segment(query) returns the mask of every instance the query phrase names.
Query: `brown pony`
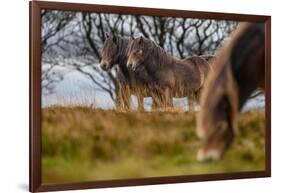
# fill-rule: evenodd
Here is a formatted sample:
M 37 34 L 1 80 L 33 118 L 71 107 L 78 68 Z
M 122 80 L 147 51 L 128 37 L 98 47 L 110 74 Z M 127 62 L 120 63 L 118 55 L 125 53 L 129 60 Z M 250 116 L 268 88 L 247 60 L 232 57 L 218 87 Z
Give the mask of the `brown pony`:
M 178 59 L 165 52 L 162 48 L 157 45 L 151 40 L 141 37 L 140 37 L 130 42 L 128 49 L 128 57 L 127 66 L 135 72 L 139 72 L 146 73 L 146 77 L 149 82 L 153 84 L 159 100 L 163 103 L 168 106 L 172 106 L 172 96 L 178 97 L 193 96 L 197 94 L 203 86 L 206 76 L 210 69 L 209 63 L 203 58 L 198 56 L 194 56 L 183 59 Z
M 259 87 L 264 88 L 265 55 L 264 34 L 264 28 L 263 24 L 257 24 L 241 23 L 231 35 L 229 40 L 226 44 L 220 51 L 214 60 L 212 65 L 213 69 L 207 78 L 206 85 L 202 92 L 200 100 L 200 111 L 197 118 L 197 133 L 204 143 L 196 156 L 199 161 L 210 160 L 216 160 L 220 159 L 225 151 L 233 141 L 234 135 L 237 128 L 237 115 L 246 101 L 253 91 Z
M 112 35 L 107 33 L 105 41 L 104 41 L 101 53 L 101 58 L 100 65 L 102 69 L 106 71 L 110 70 L 113 66 L 118 65 L 117 72 L 117 78 L 119 87 L 117 93 L 121 101 L 123 108 L 128 109 L 130 108 L 130 98 L 131 94 L 136 94 L 138 101 L 138 108 L 143 111 L 143 98 L 146 93 L 142 92 L 137 92 L 137 88 L 144 86 L 140 80 L 143 79 L 139 75 L 128 69 L 126 65 L 127 61 L 127 49 L 130 39 L 131 38 L 123 38 L 118 36 Z

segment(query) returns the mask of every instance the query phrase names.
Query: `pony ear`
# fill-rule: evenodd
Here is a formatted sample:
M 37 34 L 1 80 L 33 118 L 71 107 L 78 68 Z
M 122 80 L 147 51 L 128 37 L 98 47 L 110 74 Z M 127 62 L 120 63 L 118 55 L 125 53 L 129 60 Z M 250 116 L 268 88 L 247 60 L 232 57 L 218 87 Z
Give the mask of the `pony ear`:
M 107 38 L 111 37 L 110 36 L 110 35 L 107 31 L 105 34 L 106 39 Z
M 112 38 L 114 39 L 112 39 L 115 44 L 117 42 L 117 38 L 114 34 Z
M 140 44 L 143 43 L 143 37 L 141 35 L 139 42 Z

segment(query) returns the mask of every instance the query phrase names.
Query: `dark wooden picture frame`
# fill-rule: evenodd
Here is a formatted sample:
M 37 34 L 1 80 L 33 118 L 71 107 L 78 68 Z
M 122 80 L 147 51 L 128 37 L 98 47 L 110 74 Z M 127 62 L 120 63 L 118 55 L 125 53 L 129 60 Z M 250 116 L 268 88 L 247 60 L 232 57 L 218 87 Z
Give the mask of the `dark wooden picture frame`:
M 86 4 L 31 1 L 29 3 L 30 17 L 30 91 L 30 166 L 30 174 L 29 179 L 31 192 L 44 191 L 53 191 L 77 189 L 114 187 L 156 184 L 175 183 L 220 180 L 250 178 L 271 177 L 271 16 L 252 15 L 238 14 L 222 13 L 202 12 L 177 10 L 146 8 L 129 7 L 117 6 L 110 6 Z M 139 15 L 162 16 L 183 17 L 209 19 L 217 19 L 241 21 L 256 22 L 261 22 L 265 24 L 266 28 L 265 34 L 266 38 L 265 47 L 265 60 L 266 65 L 265 70 L 265 84 L 266 90 L 265 95 L 266 99 L 265 108 L 265 122 L 266 126 L 265 139 L 265 171 L 241 172 L 232 173 L 210 174 L 196 175 L 178 176 L 158 177 L 131 179 L 96 181 L 60 184 L 42 184 L 41 179 L 41 80 L 41 55 L 40 51 L 41 25 L 41 9 L 49 9 L 73 11 L 94 12 L 100 12 L 126 14 Z

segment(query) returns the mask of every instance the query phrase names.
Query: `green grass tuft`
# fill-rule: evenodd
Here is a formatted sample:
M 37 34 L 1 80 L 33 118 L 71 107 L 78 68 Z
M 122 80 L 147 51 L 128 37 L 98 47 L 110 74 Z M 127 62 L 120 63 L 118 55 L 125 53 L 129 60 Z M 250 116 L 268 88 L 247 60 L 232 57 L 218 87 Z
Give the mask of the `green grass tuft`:
M 42 136 L 42 151 L 43 155 L 42 164 L 42 179 L 43 183 L 57 183 L 130 178 L 164 176 L 183 175 L 230 172 L 263 170 L 265 161 L 264 146 L 264 113 L 256 112 L 250 112 L 244 113 L 239 116 L 239 131 L 236 137 L 235 141 L 230 150 L 226 152 L 224 159 L 216 162 L 201 163 L 196 161 L 196 153 L 200 143 L 195 134 L 195 116 L 189 113 L 173 111 L 171 112 L 121 112 L 110 110 L 105 110 L 93 109 L 85 107 L 50 107 L 43 109 Z

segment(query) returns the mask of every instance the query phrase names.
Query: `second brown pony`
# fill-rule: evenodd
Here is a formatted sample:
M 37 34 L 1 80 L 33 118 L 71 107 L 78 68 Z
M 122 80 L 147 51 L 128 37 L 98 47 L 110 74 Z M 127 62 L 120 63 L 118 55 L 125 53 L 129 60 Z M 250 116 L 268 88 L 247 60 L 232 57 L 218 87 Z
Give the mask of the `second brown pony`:
M 128 69 L 126 65 L 127 61 L 127 49 L 128 45 L 131 40 L 130 38 L 125 38 L 110 34 L 107 33 L 101 52 L 101 59 L 100 64 L 102 69 L 106 71 L 110 70 L 114 65 L 118 66 L 117 71 L 117 93 L 119 101 L 117 101 L 119 107 L 123 108 L 127 110 L 130 109 L 130 100 L 131 94 L 136 94 L 138 101 L 138 109 L 143 111 L 143 96 L 149 96 L 149 93 L 144 93 L 144 89 L 141 88 L 147 87 L 142 80 L 144 75 L 142 74 L 138 74 Z
M 200 101 L 200 105 L 201 109 L 197 118 L 197 134 L 202 139 L 203 144 L 197 155 L 197 159 L 201 161 L 208 160 L 216 160 L 221 158 L 224 152 L 229 146 L 232 143 L 237 125 L 237 115 L 248 98 L 255 89 L 260 88 L 264 88 L 265 57 L 264 32 L 264 24 L 257 24 L 241 23 L 233 33 L 227 43 L 220 51 L 213 63 L 213 70 L 207 78 L 205 89 L 203 89 L 202 95 Z
M 191 96 L 197 95 L 203 87 L 206 77 L 210 69 L 209 63 L 202 57 L 198 56 L 194 56 L 183 59 L 178 59 L 165 52 L 161 47 L 156 44 L 151 40 L 141 37 L 139 37 L 130 43 L 128 49 L 128 57 L 127 66 L 136 72 L 142 72 L 146 74 L 147 81 L 152 82 L 156 91 L 158 95 L 158 99 L 167 106 L 171 106 L 172 101 L 172 97 L 182 97 Z

